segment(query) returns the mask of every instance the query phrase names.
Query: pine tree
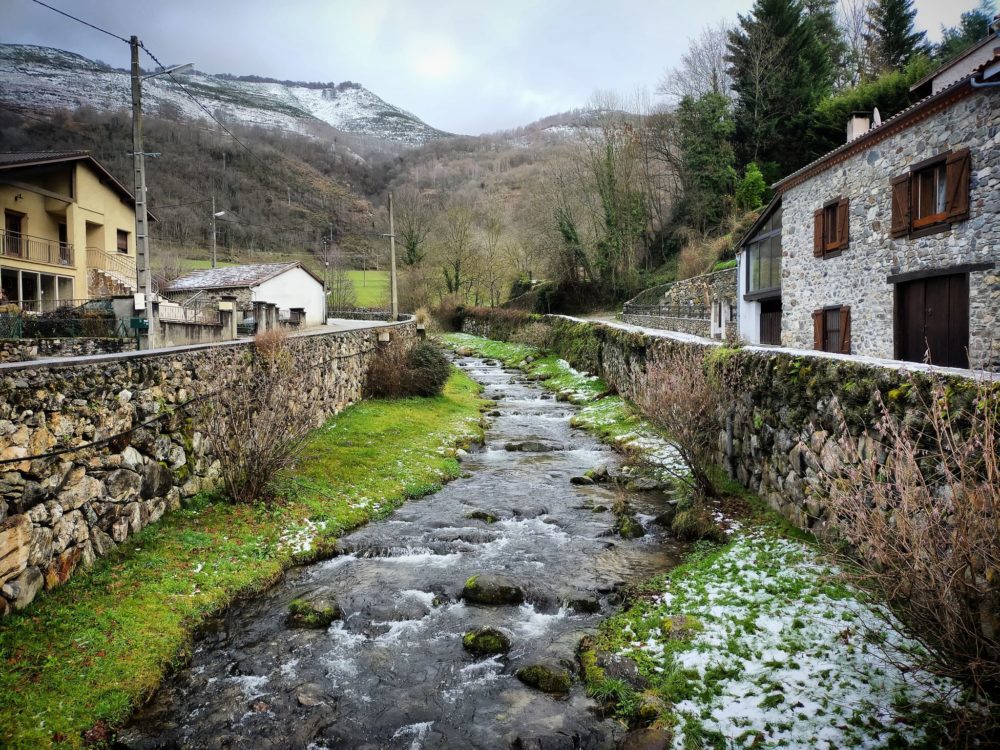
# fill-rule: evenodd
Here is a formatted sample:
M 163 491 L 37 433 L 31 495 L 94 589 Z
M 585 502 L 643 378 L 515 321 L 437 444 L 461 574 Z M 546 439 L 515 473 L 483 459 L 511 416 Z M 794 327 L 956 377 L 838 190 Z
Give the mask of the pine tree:
M 735 173 L 733 169 L 734 157 L 731 140 L 734 126 L 728 98 L 718 93 L 707 93 L 696 99 L 686 95 L 680 102 L 677 113 L 684 193 L 681 210 L 686 215 L 688 224 L 703 232 L 720 225 L 727 214 Z
M 768 180 L 779 177 L 803 165 L 807 160 L 807 152 L 801 135 L 816 104 L 831 92 L 835 72 L 830 57 L 830 51 L 818 37 L 815 24 L 798 0 L 757 0 L 749 16 L 739 16 L 739 24 L 730 34 L 728 60 L 736 98 L 736 144 L 739 164 L 757 163 Z
M 989 27 L 996 13 L 996 6 L 993 0 L 981 0 L 980 4 L 974 9 L 961 14 L 961 19 L 959 25 L 942 29 L 942 40 L 936 51 L 936 57 L 942 61 L 946 61 L 958 55 L 989 34 Z
M 868 30 L 865 37 L 872 60 L 872 68 L 876 73 L 892 70 L 902 71 L 908 62 L 914 55 L 928 50 L 925 32 L 913 29 L 916 10 L 913 6 L 913 0 L 873 0 L 869 10 Z

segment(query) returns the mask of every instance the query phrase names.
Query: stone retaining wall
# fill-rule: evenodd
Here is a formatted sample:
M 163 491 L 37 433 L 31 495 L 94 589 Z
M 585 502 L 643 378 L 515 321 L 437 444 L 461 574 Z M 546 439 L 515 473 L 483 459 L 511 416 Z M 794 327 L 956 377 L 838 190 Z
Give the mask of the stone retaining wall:
M 929 378 L 919 371 L 911 373 L 918 387 L 911 390 L 908 375 L 897 366 L 874 364 L 840 356 L 751 348 L 729 349 L 710 342 L 698 343 L 645 334 L 599 323 L 579 322 L 559 316 L 533 316 L 530 320 L 552 326 L 555 350 L 575 367 L 600 375 L 613 389 L 634 402 L 644 386 L 647 366 L 661 360 L 675 347 L 702 346 L 711 351 L 714 362 L 736 378 L 739 395 L 732 404 L 729 430 L 719 436 L 719 463 L 729 469 L 732 475 L 795 525 L 824 537 L 833 520 L 826 504 L 830 479 L 842 467 L 845 446 L 852 444 L 865 454 L 879 439 L 875 426 L 881 413 L 879 398 L 899 417 L 916 426 L 927 418 L 917 399 L 917 392 L 926 388 Z M 466 312 L 462 330 L 487 337 L 506 339 L 516 330 L 516 324 Z M 945 373 L 953 394 L 970 393 L 968 378 Z
M 0 365 L 0 614 L 27 606 L 39 590 L 53 588 L 180 504 L 182 499 L 214 486 L 220 469 L 198 427 L 200 407 L 230 378 L 239 378 L 251 342 L 243 341 L 148 352 Z M 378 347 L 411 340 L 417 335 L 413 321 L 387 326 L 289 338 L 289 347 L 300 369 L 309 373 L 302 402 L 319 405 L 324 414 L 334 413 L 360 398 L 368 362 Z M 391 343 L 378 341 L 388 330 Z
M 134 351 L 137 343 L 131 338 L 92 338 L 80 337 L 76 338 L 5 339 L 0 340 L 0 362 L 20 362 L 52 357 L 70 357 Z
M 735 313 L 737 302 L 736 268 L 729 268 L 677 281 L 665 286 L 656 299 L 649 299 L 655 292 L 655 287 L 624 304 L 621 320 L 635 325 L 679 332 L 706 337 L 725 338 L 728 328 L 735 334 L 736 322 L 730 319 Z

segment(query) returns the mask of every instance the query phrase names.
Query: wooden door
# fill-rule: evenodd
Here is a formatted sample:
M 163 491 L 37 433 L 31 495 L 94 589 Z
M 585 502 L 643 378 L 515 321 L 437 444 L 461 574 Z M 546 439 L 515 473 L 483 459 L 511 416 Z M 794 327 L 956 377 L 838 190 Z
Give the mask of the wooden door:
M 21 236 L 23 215 L 9 211 L 5 213 L 5 232 L 3 253 L 7 255 L 18 256 L 22 256 L 22 238 Z
M 896 359 L 921 362 L 927 359 L 934 365 L 968 368 L 969 319 L 968 274 L 951 274 L 896 284 L 896 317 L 895 321 Z
M 765 300 L 760 303 L 760 343 L 768 345 L 780 345 L 781 341 L 781 319 L 782 307 L 780 298 L 775 300 Z

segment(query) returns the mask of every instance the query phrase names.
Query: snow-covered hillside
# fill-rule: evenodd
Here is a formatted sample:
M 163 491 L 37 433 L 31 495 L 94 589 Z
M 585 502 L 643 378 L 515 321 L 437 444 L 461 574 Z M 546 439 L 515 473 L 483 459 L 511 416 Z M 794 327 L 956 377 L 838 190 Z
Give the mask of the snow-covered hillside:
M 308 132 L 310 124 L 320 121 L 344 132 L 415 145 L 449 135 L 426 124 L 413 114 L 386 102 L 360 85 L 348 83 L 330 87 L 292 83 L 236 80 L 231 77 L 192 72 L 178 77 L 206 107 L 230 121 L 248 125 L 276 127 L 297 132 Z M 130 106 L 130 81 L 126 72 L 70 52 L 31 45 L 0 44 L 0 100 L 36 109 L 74 108 L 85 105 L 110 110 Z M 149 113 L 172 111 L 191 119 L 208 119 L 208 115 L 167 76 L 148 79 L 143 85 L 143 110 Z

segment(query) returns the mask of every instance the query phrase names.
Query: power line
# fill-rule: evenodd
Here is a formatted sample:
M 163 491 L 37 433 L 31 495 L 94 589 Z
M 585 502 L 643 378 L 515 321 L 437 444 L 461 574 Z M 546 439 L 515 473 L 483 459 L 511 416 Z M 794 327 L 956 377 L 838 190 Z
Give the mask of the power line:
M 117 39 L 129 45 L 129 40 L 119 35 L 93 24 L 83 20 L 66 12 L 38 0 L 31 1 L 39 5 L 91 28 Z

